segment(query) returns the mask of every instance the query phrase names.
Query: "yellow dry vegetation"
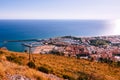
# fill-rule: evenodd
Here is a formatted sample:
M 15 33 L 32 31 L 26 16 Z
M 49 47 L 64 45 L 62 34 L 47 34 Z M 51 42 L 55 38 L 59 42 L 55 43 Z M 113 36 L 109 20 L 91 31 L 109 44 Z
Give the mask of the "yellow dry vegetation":
M 41 72 L 34 69 L 32 69 L 25 65 L 19 65 L 15 63 L 7 61 L 6 56 L 15 54 L 4 50 L 0 50 L 1 53 L 2 51 L 2 54 L 0 54 L 0 80 L 11 80 L 10 77 L 16 75 L 21 75 L 26 77 L 32 80 L 53 80 L 49 78 L 50 77 L 45 74 Z M 19 55 L 20 54 L 16 55 L 19 56 Z
M 79 79 L 83 80 L 81 78 L 81 76 L 85 78 L 84 80 L 91 80 L 89 79 L 96 80 L 120 80 L 120 68 L 116 67 L 112 67 L 105 63 L 93 62 L 87 60 L 81 59 L 77 59 L 72 57 L 68 57 L 60 56 L 49 54 L 33 54 L 34 62 L 36 67 L 33 69 L 31 69 L 27 67 L 22 67 L 21 69 L 21 66 L 26 66 L 29 61 L 29 57 L 27 53 L 22 53 L 6 51 L 7 50 L 1 50 L 3 54 L 0 54 L 0 58 L 3 58 L 0 60 L 5 60 L 5 57 L 9 56 L 14 56 L 19 59 L 21 64 L 17 65 L 19 64 L 15 64 L 14 63 L 18 63 L 16 62 L 9 64 L 12 66 L 12 64 L 14 64 L 14 66 L 15 67 L 13 67 L 8 66 L 8 70 L 11 74 L 15 74 L 16 70 L 18 70 L 20 74 L 22 74 L 28 77 L 33 78 L 37 76 L 42 76 L 40 77 L 44 78 L 44 74 L 43 76 L 38 70 L 38 67 L 42 67 L 41 66 L 46 68 L 49 72 L 50 73 L 62 78 L 67 78 L 71 80 L 81 80 Z M 1 76 L 5 77 L 3 76 L 5 75 L 3 67 L 1 61 L 0 64 L 0 76 Z M 86 77 L 89 76 L 89 78 Z M 2 57 L 3 55 L 4 57 Z

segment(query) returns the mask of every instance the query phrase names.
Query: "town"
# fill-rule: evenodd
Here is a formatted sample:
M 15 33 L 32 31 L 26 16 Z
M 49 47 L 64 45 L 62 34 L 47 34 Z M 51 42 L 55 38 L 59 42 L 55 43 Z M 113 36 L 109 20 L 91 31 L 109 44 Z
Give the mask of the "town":
M 106 59 L 112 61 L 116 61 L 114 62 L 120 61 L 120 36 L 108 36 L 92 37 L 80 37 L 66 36 L 62 36 L 64 37 L 48 38 L 50 39 L 41 40 L 37 40 L 37 42 L 35 42 L 31 43 L 38 46 L 34 47 L 32 50 L 33 55 L 34 54 L 53 54 L 65 56 L 72 57 L 87 59 L 90 59 L 95 61 L 99 61 L 103 59 Z M 36 44 L 38 43 L 41 45 L 38 45 Z

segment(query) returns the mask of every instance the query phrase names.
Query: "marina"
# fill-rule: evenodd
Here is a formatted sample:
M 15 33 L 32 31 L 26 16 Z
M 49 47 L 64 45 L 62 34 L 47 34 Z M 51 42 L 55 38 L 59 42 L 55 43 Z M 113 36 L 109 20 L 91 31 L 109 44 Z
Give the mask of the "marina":
M 10 41 L 9 39 L 8 43 L 18 42 L 25 48 L 23 49 L 25 52 L 36 54 L 55 54 L 67 56 L 85 58 L 85 59 L 88 58 L 88 59 L 92 57 L 93 59 L 94 57 L 94 60 L 98 61 L 100 57 L 105 58 L 109 58 L 111 60 L 116 61 L 120 61 L 119 55 L 120 51 L 119 43 L 114 43 L 115 41 L 119 42 L 119 40 L 120 36 L 108 36 L 104 37 L 106 36 L 94 37 L 77 37 L 67 36 L 63 36 L 65 37 L 60 37 L 45 39 L 38 39 L 22 40 L 16 40 Z M 114 45 L 115 44 L 117 45 Z

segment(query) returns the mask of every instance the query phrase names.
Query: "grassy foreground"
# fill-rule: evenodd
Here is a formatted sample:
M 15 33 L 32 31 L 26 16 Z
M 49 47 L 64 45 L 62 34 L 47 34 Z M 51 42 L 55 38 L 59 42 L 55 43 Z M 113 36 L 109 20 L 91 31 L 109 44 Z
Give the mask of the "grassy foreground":
M 103 63 L 93 62 L 91 62 L 87 60 L 72 58 L 68 57 L 60 56 L 49 54 L 33 54 L 34 59 L 35 60 L 31 62 L 31 60 L 29 63 L 29 58 L 28 54 L 24 53 L 12 52 L 5 50 L 0 50 L 0 78 L 6 78 L 6 74 L 5 71 L 7 71 L 11 74 L 15 74 L 16 72 L 20 74 L 28 77 L 32 79 L 40 80 L 44 79 L 42 80 L 48 79 L 42 72 L 49 74 L 53 74 L 61 78 L 71 80 L 120 80 L 120 68 L 116 67 L 112 67 L 107 64 Z M 7 68 L 3 66 L 3 62 L 4 63 L 6 62 L 11 64 L 9 66 L 7 63 Z M 16 71 L 18 68 L 18 72 Z M 28 66 L 30 67 L 27 67 Z

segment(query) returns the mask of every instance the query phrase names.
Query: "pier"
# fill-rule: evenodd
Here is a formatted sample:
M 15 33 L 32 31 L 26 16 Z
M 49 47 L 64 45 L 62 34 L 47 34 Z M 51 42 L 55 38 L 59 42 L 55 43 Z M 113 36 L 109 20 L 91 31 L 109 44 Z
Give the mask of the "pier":
M 25 40 L 7 40 L 3 41 L 4 43 L 11 42 L 21 42 L 34 41 L 39 41 L 39 39 L 27 39 Z

